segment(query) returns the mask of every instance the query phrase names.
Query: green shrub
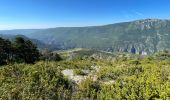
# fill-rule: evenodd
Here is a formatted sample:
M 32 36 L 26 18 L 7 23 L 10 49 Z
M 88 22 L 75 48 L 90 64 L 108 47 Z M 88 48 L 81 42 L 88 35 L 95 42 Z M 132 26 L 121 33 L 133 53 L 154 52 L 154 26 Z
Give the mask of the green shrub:
M 80 69 L 74 69 L 74 74 L 77 75 L 87 75 L 87 73 L 86 73 Z

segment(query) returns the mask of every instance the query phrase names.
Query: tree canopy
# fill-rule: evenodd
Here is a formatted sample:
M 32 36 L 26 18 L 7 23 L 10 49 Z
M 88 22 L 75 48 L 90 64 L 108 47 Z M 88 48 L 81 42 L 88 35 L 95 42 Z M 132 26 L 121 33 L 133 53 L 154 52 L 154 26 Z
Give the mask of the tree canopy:
M 0 65 L 16 62 L 19 63 L 33 63 L 39 59 L 39 52 L 36 45 L 34 44 L 29 40 L 25 40 L 24 38 L 20 37 L 16 37 L 15 41 L 13 42 L 10 41 L 6 39 L 0 38 Z

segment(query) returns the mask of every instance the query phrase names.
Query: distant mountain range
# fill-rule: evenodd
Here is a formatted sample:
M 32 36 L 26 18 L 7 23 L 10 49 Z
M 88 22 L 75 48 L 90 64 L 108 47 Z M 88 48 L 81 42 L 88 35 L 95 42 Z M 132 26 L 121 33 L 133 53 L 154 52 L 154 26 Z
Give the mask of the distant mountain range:
M 150 19 L 145 19 L 143 20 L 135 20 L 137 21 L 119 23 L 106 25 L 102 26 L 80 27 L 61 27 L 57 28 L 41 29 L 34 29 L 8 30 L 4 30 L 0 31 L 0 34 L 16 35 L 20 34 L 32 39 L 35 39 L 42 42 L 43 43 L 51 46 L 50 48 L 55 50 L 56 49 L 60 49 L 81 48 L 90 48 L 102 50 L 116 52 L 114 51 L 119 51 L 130 52 L 133 47 L 137 52 L 144 51 L 148 53 L 154 53 L 154 52 L 166 49 L 170 49 L 170 20 Z

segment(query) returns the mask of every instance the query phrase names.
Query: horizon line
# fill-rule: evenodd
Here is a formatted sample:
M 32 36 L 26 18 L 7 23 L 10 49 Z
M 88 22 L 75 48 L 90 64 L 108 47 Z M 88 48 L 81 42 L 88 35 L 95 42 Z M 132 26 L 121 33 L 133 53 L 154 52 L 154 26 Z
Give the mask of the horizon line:
M 48 29 L 61 28 L 77 28 L 90 27 L 97 27 L 109 25 L 122 23 L 131 22 L 143 20 L 168 20 L 166 21 L 170 20 L 170 19 L 166 19 L 156 18 L 145 18 L 143 19 L 137 19 L 125 21 L 121 21 L 113 23 L 104 24 L 94 25 L 89 25 L 75 26 L 62 26 L 52 27 L 48 27 L 40 28 L 42 27 L 37 28 L 39 27 L 35 28 L 18 28 L 4 29 L 0 29 L 0 31 L 4 31 L 17 30 L 41 30 L 45 29 L 43 30 Z

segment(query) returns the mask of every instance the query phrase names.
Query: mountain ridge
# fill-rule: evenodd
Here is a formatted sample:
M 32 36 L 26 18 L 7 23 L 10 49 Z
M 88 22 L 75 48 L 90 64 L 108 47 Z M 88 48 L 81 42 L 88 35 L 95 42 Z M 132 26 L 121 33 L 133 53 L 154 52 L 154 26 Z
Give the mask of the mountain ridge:
M 24 30 L 19 30 L 18 34 L 26 35 L 27 37 L 37 39 L 41 41 L 50 45 L 56 46 L 61 49 L 80 48 L 90 48 L 108 51 L 115 52 L 124 52 L 122 51 L 130 52 L 133 46 L 135 48 L 136 52 L 147 51 L 145 52 L 151 53 L 170 48 L 170 20 L 164 19 L 165 20 L 159 19 L 143 19 L 141 20 L 137 20 L 128 22 L 124 22 L 118 23 L 99 26 L 79 27 L 61 27 L 44 29 L 34 30 L 30 30 L 22 31 Z M 11 31 L 0 31 L 0 33 L 4 33 L 2 32 L 8 33 L 13 32 L 14 35 L 14 31 L 10 30 Z

